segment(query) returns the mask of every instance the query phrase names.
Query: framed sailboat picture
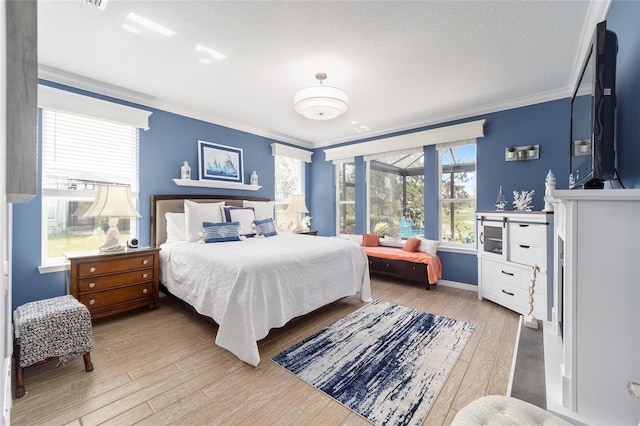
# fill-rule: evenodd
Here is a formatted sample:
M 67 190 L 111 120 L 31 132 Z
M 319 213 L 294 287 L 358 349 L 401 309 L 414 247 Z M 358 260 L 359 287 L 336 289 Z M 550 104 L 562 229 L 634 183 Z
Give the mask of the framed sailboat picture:
M 199 140 L 198 143 L 198 154 L 199 176 L 199 180 L 214 180 L 241 183 L 244 183 L 243 178 L 243 150 L 241 149 Z

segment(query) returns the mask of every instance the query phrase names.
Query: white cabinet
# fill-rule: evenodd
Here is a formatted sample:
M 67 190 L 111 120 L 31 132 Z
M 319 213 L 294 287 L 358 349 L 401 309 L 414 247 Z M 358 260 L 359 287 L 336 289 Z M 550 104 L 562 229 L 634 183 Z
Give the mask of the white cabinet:
M 626 384 L 631 381 L 640 382 L 640 190 L 591 190 L 553 191 L 552 196 L 556 213 L 554 274 L 554 296 L 556 301 L 552 321 L 544 324 L 545 373 L 548 409 L 567 418 L 573 423 L 617 425 L 637 425 L 640 420 L 640 406 L 627 392 Z
M 527 314 L 529 310 L 529 288 L 532 282 L 534 266 L 540 267 L 536 277 L 533 296 L 534 308 L 533 314 L 537 319 L 550 320 L 553 299 L 551 275 L 548 270 L 552 265 L 551 234 L 553 227 L 553 214 L 546 212 L 493 212 L 477 212 L 479 240 L 478 255 L 478 275 L 479 279 L 478 292 L 479 298 L 486 298 L 521 314 Z

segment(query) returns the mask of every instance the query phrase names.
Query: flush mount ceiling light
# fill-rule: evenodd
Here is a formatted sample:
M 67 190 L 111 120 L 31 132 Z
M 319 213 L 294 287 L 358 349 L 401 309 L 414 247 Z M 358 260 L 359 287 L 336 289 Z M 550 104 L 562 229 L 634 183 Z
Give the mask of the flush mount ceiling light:
M 344 113 L 348 110 L 348 95 L 341 89 L 329 86 L 324 86 L 323 82 L 327 77 L 326 73 L 320 72 L 315 75 L 316 79 L 320 81 L 319 85 L 303 89 L 296 93 L 294 99 L 295 110 L 302 115 L 307 118 L 315 120 L 327 120 L 335 118 Z

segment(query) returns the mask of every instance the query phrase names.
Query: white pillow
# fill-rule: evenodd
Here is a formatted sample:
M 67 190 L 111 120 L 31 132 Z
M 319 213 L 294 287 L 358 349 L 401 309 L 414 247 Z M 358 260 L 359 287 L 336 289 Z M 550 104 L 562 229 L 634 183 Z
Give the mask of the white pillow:
M 255 201 L 243 200 L 243 207 L 253 207 L 255 214 L 255 220 L 264 220 L 269 218 L 274 219 L 274 201 L 260 202 L 262 201 Z
M 340 234 L 339 237 L 342 238 L 350 240 L 355 242 L 359 245 L 362 245 L 363 241 L 363 236 L 362 234 L 358 235 L 350 234 Z
M 435 240 L 430 240 L 422 237 L 418 237 L 420 240 L 420 244 L 418 248 L 419 251 L 435 256 L 437 252 L 439 245 L 439 241 Z
M 225 218 L 226 222 L 239 222 L 239 234 L 247 236 L 251 236 L 255 235 L 255 230 L 253 222 L 255 219 L 255 215 L 254 211 L 252 207 L 236 207 L 228 206 L 224 208 L 225 212 Z
M 166 242 L 187 241 L 186 232 L 185 217 L 185 213 L 180 213 L 168 212 L 165 213 L 166 223 Z
M 217 203 L 199 203 L 189 200 L 184 200 L 186 237 L 187 241 L 191 242 L 200 240 L 202 238 L 203 226 L 203 222 L 221 223 L 225 221 L 222 216 L 220 208 L 224 205 L 224 201 Z

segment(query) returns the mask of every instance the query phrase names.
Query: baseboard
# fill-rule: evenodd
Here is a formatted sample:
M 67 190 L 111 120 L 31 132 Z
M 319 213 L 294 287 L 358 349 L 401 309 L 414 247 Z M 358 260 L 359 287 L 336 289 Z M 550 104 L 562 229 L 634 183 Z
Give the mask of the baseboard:
M 447 287 L 451 287 L 465 290 L 477 292 L 478 291 L 478 287 L 479 286 L 470 284 L 457 282 L 453 281 L 445 280 L 440 279 L 439 281 L 438 279 L 437 285 Z
M 515 369 L 516 365 L 516 361 L 518 353 L 521 331 L 524 318 L 521 314 L 519 317 L 518 329 L 517 334 L 514 345 L 514 349 L 509 379 L 507 392 L 506 395 L 511 397 Z

